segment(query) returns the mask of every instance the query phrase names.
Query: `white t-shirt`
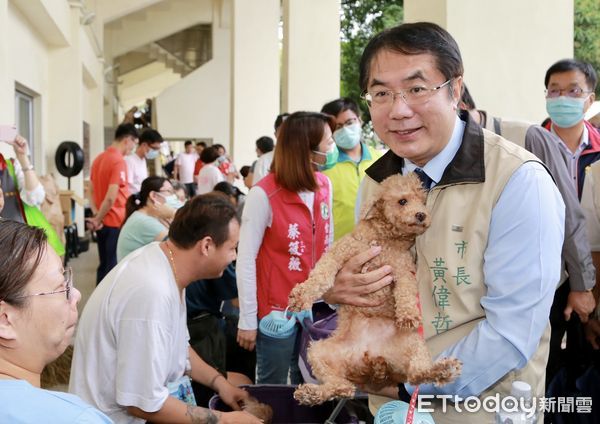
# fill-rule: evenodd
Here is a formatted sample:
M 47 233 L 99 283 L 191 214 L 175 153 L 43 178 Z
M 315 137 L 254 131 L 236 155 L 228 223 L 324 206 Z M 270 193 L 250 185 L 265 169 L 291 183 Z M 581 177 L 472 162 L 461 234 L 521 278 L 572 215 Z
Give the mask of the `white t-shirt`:
M 196 152 L 188 153 L 183 152 L 178 155 L 175 164 L 179 166 L 179 182 L 186 184 L 193 183 L 194 181 L 193 174 L 196 162 L 199 156 Z
M 147 166 L 145 158 L 140 158 L 136 153 L 132 153 L 132 154 L 125 156 L 125 161 L 127 165 L 128 171 L 128 185 L 130 194 L 134 194 L 138 193 L 141 189 L 141 182 L 148 177 L 148 173 Z
M 147 412 L 156 412 L 162 407 L 168 396 L 167 384 L 179 378 L 184 374 L 188 360 L 188 345 L 189 337 L 186 320 L 185 291 L 180 295 L 168 260 L 156 241 L 137 250 L 120 262 L 95 289 L 85 307 L 78 325 L 71 371 L 69 390 L 119 423 L 144 423 L 144 420 L 126 414 L 126 406 L 135 406 Z
M 224 176 L 215 164 L 214 162 L 210 164 L 205 164 L 201 169 L 197 177 L 198 186 L 197 189 L 197 193 L 198 195 L 207 193 L 213 190 L 214 186 L 218 183 L 225 180 Z
M 258 159 L 255 164 L 253 171 L 253 180 L 252 185 L 255 185 L 264 177 L 270 172 L 270 170 L 274 155 L 274 150 L 261 155 Z

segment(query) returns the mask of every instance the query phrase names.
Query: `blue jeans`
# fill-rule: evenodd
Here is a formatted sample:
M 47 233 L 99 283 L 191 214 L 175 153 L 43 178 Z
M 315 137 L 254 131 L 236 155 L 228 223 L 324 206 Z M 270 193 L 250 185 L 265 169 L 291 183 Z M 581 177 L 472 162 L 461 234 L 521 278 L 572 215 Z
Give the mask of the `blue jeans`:
M 257 384 L 288 384 L 288 372 L 290 375 L 291 384 L 297 385 L 303 382 L 303 379 L 298 364 L 300 337 L 299 325 L 297 323 L 296 330 L 292 336 L 284 339 L 279 339 L 270 337 L 263 334 L 258 329 L 257 336 L 256 352 L 257 366 Z

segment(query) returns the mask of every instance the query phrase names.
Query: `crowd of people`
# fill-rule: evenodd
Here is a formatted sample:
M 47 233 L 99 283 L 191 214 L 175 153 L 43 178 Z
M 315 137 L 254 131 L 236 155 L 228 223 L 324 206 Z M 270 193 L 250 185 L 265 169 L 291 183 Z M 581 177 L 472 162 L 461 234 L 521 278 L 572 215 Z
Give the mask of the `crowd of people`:
M 70 268 L 64 268 L 45 231 L 26 224 L 22 203 L 35 207 L 43 196 L 22 138 L 14 139 L 17 162 L 0 158 L 1 184 L 0 271 L 0 390 L 3 396 L 0 420 L 35 422 L 52 413 L 90 422 L 130 422 L 259 423 L 258 419 L 240 408 L 249 393 L 238 386 L 246 384 L 300 384 L 305 379 L 298 365 L 300 322 L 284 337 L 274 337 L 260 328 L 275 313 L 285 313 L 291 288 L 303 282 L 332 242 L 349 233 L 383 180 L 394 174 L 418 173 L 423 183 L 431 216 L 431 228 L 417 238 L 415 252 L 423 335 L 433 356 L 457 357 L 462 363 L 462 374 L 449 385 L 365 387 L 372 413 L 391 398 L 410 402 L 413 395 L 429 395 L 436 423 L 478 423 L 494 421 L 487 409 L 465 412 L 459 401 L 448 405 L 446 396 L 479 397 L 510 394 L 513 381 L 527 381 L 535 398 L 581 394 L 581 378 L 598 357 L 600 330 L 596 268 L 600 266 L 600 145 L 600 131 L 583 118 L 595 98 L 597 74 L 591 65 L 575 59 L 561 59 L 549 67 L 544 79 L 548 119 L 543 125 L 504 119 L 478 109 L 463 80 L 464 69 L 459 46 L 449 33 L 436 24 L 421 22 L 392 27 L 372 37 L 361 57 L 359 82 L 376 134 L 388 150 L 373 149 L 363 135 L 361 111 L 355 99 L 339 98 L 324 104 L 320 112 L 301 111 L 277 115 L 274 135 L 255 140 L 257 160 L 239 171 L 223 145 L 189 141 L 174 161 L 172 178 L 148 174 L 147 162 L 157 159 L 163 137 L 151 127 L 140 133 L 131 122 L 117 127 L 113 144 L 92 161 L 90 194 L 92 213 L 86 226 L 97 235 L 99 259 L 96 287 L 84 309 L 76 333 L 68 394 L 40 390 L 40 372 L 73 341 L 79 297 Z M 375 246 L 345 262 L 323 300 L 333 312 L 337 305 L 374 306 L 364 296 L 393 283 L 390 266 L 368 269 L 367 265 L 381 250 Z M 207 400 L 216 393 L 234 412 L 210 411 Z M 33 400 L 37 408 L 22 408 Z

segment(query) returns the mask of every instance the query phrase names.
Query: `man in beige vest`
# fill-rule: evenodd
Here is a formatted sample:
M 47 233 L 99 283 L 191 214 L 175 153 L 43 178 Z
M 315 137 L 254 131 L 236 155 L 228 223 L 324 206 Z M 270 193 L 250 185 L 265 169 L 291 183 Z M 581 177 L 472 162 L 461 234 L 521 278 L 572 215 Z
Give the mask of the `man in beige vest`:
M 427 204 L 432 216 L 431 226 L 416 242 L 416 261 L 424 336 L 433 355 L 456 357 L 464 363 L 461 376 L 446 386 L 421 385 L 419 389 L 419 400 L 431 401 L 435 423 L 492 423 L 494 418 L 490 408 L 465 408 L 464 397 L 480 402 L 489 396 L 509 394 L 511 382 L 519 379 L 530 384 L 536 397 L 543 396 L 549 332 L 548 316 L 554 292 L 560 276 L 560 258 L 564 232 L 564 204 L 547 170 L 532 154 L 475 124 L 466 112 L 458 113 L 463 71 L 462 59 L 456 42 L 445 30 L 434 24 L 421 22 L 394 27 L 375 36 L 366 47 L 360 63 L 360 83 L 373 121 L 374 131 L 391 150 L 368 169 L 359 194 L 361 202 L 367 201 L 379 183 L 392 174 L 417 171 L 429 190 Z M 325 297 L 328 303 L 368 304 L 361 294 L 379 289 L 392 281 L 387 267 L 360 275 L 361 266 L 378 252 L 376 247 L 349 260 L 337 275 L 335 285 Z M 369 396 L 372 412 L 391 398 L 409 399 L 415 387 L 403 384 L 382 390 L 387 397 Z

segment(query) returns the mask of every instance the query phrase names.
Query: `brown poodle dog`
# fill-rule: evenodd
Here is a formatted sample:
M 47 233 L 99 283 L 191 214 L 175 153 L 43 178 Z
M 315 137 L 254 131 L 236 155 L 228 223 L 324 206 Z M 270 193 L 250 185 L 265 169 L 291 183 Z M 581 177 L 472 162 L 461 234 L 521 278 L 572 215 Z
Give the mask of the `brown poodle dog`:
M 300 385 L 293 396 L 301 403 L 312 405 L 322 403 L 333 398 L 347 398 L 353 396 L 358 385 L 376 389 L 405 382 L 415 385 L 432 382 L 442 386 L 460 374 L 461 362 L 455 359 L 445 358 L 433 363 L 423 337 L 417 333 L 422 317 L 417 303 L 418 293 L 415 262 L 410 251 L 417 235 L 422 234 L 430 225 L 430 217 L 425 205 L 426 195 L 417 176 L 412 173 L 405 176 L 395 175 L 384 180 L 368 209 L 365 218 L 359 222 L 353 231 L 336 242 L 321 258 L 307 280 L 294 288 L 289 297 L 289 309 L 295 311 L 310 309 L 315 301 L 333 286 L 336 275 L 348 259 L 376 245 L 383 247 L 381 253 L 364 267 L 363 273 L 387 264 L 392 267 L 393 283 L 369 295 L 369 299 L 378 299 L 383 303 L 374 307 L 360 307 L 341 305 L 338 309 L 338 326 L 330 338 L 311 343 L 307 354 L 313 373 L 321 383 Z
M 242 402 L 241 406 L 242 410 L 247 412 L 256 417 L 262 420 L 263 424 L 271 424 L 273 417 L 273 412 L 272 407 L 266 404 L 260 402 L 254 397 L 250 396 Z

